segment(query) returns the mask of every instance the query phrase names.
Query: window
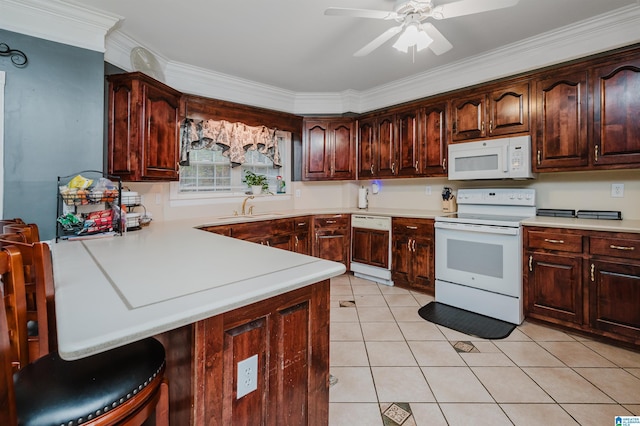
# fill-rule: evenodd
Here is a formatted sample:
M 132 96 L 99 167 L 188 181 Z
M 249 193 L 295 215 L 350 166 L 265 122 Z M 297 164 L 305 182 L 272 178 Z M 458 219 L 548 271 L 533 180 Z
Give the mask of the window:
M 178 194 L 204 197 L 211 196 L 234 196 L 241 195 L 247 192 L 248 188 L 242 181 L 246 169 L 268 177 L 269 191 L 275 194 L 277 190 L 277 177 L 282 176 L 285 180 L 288 172 L 287 167 L 290 163 L 291 139 L 290 132 L 277 132 L 278 146 L 282 160 L 282 167 L 274 169 L 272 160 L 258 151 L 250 150 L 245 153 L 245 163 L 236 167 L 232 167 L 229 158 L 222 155 L 222 148 L 216 144 L 212 149 L 189 150 L 189 166 L 181 166 Z

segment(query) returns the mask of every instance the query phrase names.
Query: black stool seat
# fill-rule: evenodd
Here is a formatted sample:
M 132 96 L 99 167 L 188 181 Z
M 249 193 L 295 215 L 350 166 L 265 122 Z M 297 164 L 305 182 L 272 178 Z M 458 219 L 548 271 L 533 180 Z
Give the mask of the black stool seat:
M 161 371 L 165 364 L 165 351 L 163 345 L 152 337 L 131 344 L 89 357 L 73 361 L 64 361 L 57 354 L 48 354 L 14 374 L 15 391 L 19 425 L 27 426 L 52 425 L 76 426 L 92 419 L 122 404 L 148 385 Z

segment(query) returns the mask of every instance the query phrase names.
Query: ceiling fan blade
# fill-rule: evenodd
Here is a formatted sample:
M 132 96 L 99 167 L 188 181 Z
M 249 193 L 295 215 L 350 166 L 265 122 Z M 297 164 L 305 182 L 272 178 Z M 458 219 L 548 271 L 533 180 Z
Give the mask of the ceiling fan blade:
M 453 47 L 451 43 L 446 39 L 442 33 L 438 30 L 430 23 L 423 23 L 421 27 L 433 41 L 429 46 L 429 47 L 436 55 L 440 55 L 448 51 Z
M 401 31 L 404 25 L 394 27 L 390 28 L 355 53 L 354 52 L 354 56 L 359 57 L 367 55 L 379 47 L 383 44 Z
M 484 12 L 504 8 L 515 6 L 520 0 L 461 0 L 456 2 L 450 3 L 435 7 L 433 17 L 436 19 L 445 19 Z
M 390 11 L 385 11 L 362 9 L 348 8 L 330 7 L 325 10 L 324 14 L 330 16 L 345 16 L 365 18 L 378 19 L 382 19 L 387 20 L 394 19 L 398 16 L 396 12 Z

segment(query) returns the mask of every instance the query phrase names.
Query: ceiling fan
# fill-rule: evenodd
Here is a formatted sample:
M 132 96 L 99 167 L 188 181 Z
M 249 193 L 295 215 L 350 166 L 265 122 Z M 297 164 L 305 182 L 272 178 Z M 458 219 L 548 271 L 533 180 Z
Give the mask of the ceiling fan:
M 429 0 L 396 0 L 393 11 L 332 7 L 325 9 L 325 15 L 344 16 L 398 21 L 400 25 L 391 27 L 355 53 L 354 56 L 366 56 L 396 35 L 403 32 L 393 46 L 397 49 L 406 53 L 413 46 L 418 52 L 428 47 L 437 55 L 443 54 L 454 46 L 430 23 L 425 21 L 429 18 L 440 20 L 514 6 L 520 0 L 461 0 L 436 6 Z

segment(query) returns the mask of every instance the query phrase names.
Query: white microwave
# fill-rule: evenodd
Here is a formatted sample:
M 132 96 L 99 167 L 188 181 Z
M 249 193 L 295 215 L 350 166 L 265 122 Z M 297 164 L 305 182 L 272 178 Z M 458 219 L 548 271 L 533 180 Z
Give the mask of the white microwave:
M 527 136 L 522 136 L 452 144 L 448 145 L 448 159 L 449 167 L 448 176 L 449 180 L 498 179 L 527 179 L 534 178 L 531 167 L 531 137 Z

